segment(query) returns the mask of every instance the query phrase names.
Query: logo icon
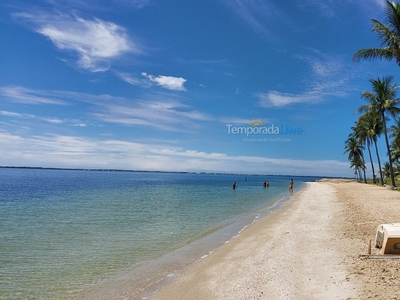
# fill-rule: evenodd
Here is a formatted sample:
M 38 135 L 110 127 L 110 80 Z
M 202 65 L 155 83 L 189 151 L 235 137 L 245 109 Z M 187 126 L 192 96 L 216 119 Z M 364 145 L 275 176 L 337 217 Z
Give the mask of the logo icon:
M 259 127 L 264 125 L 264 122 L 262 118 L 260 119 L 253 119 L 251 123 L 250 124 L 251 127 Z

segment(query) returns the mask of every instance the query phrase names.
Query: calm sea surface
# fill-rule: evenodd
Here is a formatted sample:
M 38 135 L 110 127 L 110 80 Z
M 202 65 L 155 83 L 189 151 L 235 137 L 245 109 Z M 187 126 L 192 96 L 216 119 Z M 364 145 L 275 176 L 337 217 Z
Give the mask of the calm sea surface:
M 242 228 L 267 211 L 277 200 L 286 197 L 289 177 L 275 176 L 218 175 L 198 174 L 57 170 L 0 168 L 0 299 L 78 299 L 108 280 L 125 272 L 135 272 L 135 267 L 146 261 L 152 261 L 196 240 L 236 223 Z M 296 191 L 304 185 L 303 181 L 316 178 L 294 177 Z M 264 179 L 270 182 L 270 188 L 262 188 Z M 232 191 L 231 184 L 237 181 L 237 189 Z M 238 234 L 237 227 L 230 234 Z

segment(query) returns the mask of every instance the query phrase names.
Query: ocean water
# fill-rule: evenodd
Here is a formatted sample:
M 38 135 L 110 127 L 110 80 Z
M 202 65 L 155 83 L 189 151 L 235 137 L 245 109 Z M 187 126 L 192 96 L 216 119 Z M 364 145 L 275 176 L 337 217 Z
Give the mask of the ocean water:
M 228 239 L 257 218 L 288 198 L 288 183 L 290 178 L 282 176 L 226 175 L 143 172 L 97 171 L 0 168 L 0 299 L 81 299 L 122 276 L 138 274 L 144 264 L 153 262 L 153 268 L 161 258 L 182 249 L 188 249 L 188 257 L 202 254 L 193 250 L 206 246 L 204 251 L 211 251 L 221 237 L 217 234 L 225 231 L 223 239 Z M 304 186 L 304 181 L 316 178 L 294 177 L 296 190 Z M 269 188 L 262 188 L 264 179 L 270 182 Z M 236 180 L 238 189 L 233 190 L 231 186 Z M 203 239 L 202 245 L 195 243 Z M 214 236 L 210 241 L 204 238 Z

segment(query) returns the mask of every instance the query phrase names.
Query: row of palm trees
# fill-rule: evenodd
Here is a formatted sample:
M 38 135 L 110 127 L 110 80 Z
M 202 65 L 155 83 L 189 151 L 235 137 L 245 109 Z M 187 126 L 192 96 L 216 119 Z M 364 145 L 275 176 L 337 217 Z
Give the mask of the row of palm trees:
M 372 87 L 372 91 L 366 91 L 362 92 L 361 97 L 367 101 L 367 104 L 360 106 L 354 113 L 362 113 L 352 128 L 352 131 L 345 142 L 345 153 L 347 153 L 351 168 L 353 168 L 360 179 L 364 178 L 366 183 L 366 165 L 364 155 L 365 147 L 368 151 L 368 153 L 375 184 L 375 169 L 372 157 L 371 148 L 373 145 L 377 157 L 380 182 L 383 186 L 383 175 L 390 177 L 392 186 L 396 186 L 395 181 L 395 172 L 400 171 L 400 109 L 398 106 L 400 103 L 400 98 L 396 98 L 396 94 L 398 86 L 393 80 L 392 76 L 384 77 L 370 80 Z M 384 24 L 374 19 L 371 20 L 373 24 L 372 31 L 377 33 L 381 42 L 381 48 L 371 48 L 358 50 L 353 56 L 353 61 L 358 61 L 362 59 L 383 59 L 390 60 L 395 59 L 400 67 L 400 2 L 393 2 L 387 1 L 385 13 L 387 24 Z M 382 167 L 377 145 L 377 140 L 382 134 L 384 135 L 388 158 L 388 162 Z M 387 123 L 391 117 L 396 124 L 387 129 Z M 393 138 L 389 143 L 389 137 Z
M 388 164 L 390 177 L 394 187 L 395 185 L 394 177 L 396 172 L 393 166 L 393 162 L 399 162 L 400 154 L 400 119 L 396 119 L 400 112 L 400 108 L 396 107 L 400 104 L 400 98 L 396 98 L 397 84 L 392 84 L 393 78 L 390 76 L 371 80 L 373 91 L 366 91 L 362 92 L 361 97 L 369 102 L 359 107 L 354 113 L 363 113 L 358 119 L 352 129 L 345 143 L 345 154 L 346 152 L 352 169 L 353 167 L 361 180 L 362 177 L 366 181 L 365 171 L 366 167 L 364 156 L 364 150 L 367 148 L 372 171 L 375 176 L 375 169 L 371 151 L 371 147 L 374 147 L 378 163 L 378 168 L 380 175 L 380 182 L 383 186 L 383 170 L 377 145 L 378 137 L 384 135 L 389 160 Z M 387 128 L 387 122 L 390 116 L 396 120 L 398 124 Z M 389 144 L 389 135 L 393 139 Z

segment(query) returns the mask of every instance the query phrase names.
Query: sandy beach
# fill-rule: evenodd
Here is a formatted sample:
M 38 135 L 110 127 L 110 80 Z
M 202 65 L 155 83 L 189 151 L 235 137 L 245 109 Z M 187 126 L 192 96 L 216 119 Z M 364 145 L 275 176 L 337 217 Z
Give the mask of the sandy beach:
M 166 299 L 400 299 L 400 259 L 372 259 L 361 256 L 368 253 L 368 240 L 375 241 L 376 227 L 382 223 L 400 222 L 400 193 L 383 187 L 363 184 L 345 180 L 323 180 L 319 182 L 307 183 L 307 188 L 293 195 L 291 200 L 281 209 L 259 220 L 205 258 L 200 259 L 182 271 L 177 270 L 175 279 L 170 283 L 160 288 L 151 299 L 161 300 Z M 377 253 L 377 249 L 372 248 L 372 254 Z

